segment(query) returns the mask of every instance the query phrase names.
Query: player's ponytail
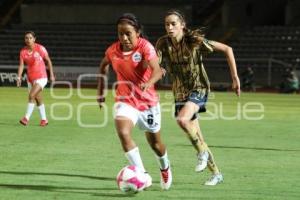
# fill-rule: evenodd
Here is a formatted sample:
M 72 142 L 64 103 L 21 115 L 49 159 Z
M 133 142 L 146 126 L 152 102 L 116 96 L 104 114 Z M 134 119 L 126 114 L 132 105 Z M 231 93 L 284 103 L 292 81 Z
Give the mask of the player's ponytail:
M 202 30 L 203 29 L 194 29 L 196 30 L 185 29 L 184 32 L 185 30 L 185 34 L 184 36 L 186 43 L 190 45 L 191 47 L 195 47 L 202 44 L 204 38 L 204 34 Z
M 136 16 L 134 14 L 130 13 L 124 13 L 122 16 L 121 15 L 117 21 L 117 25 L 119 24 L 126 23 L 134 27 L 136 31 L 140 33 L 140 37 L 144 37 L 143 31 L 143 27 L 140 23 Z

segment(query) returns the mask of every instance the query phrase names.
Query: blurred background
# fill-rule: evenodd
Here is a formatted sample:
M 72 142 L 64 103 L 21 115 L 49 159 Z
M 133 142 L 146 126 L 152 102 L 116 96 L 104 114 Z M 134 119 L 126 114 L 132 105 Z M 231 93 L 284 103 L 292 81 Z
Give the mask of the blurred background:
M 284 81 L 292 80 L 297 81 L 300 74 L 300 11 L 300 1 L 294 0 L 176 0 L 169 1 L 161 0 L 65 0 L 0 0 L 0 85 L 13 85 L 15 81 L 19 59 L 19 51 L 24 45 L 24 31 L 31 30 L 36 33 L 37 41 L 46 47 L 52 60 L 57 80 L 76 82 L 79 74 L 96 74 L 98 66 L 106 48 L 117 39 L 116 26 L 116 20 L 123 12 L 132 12 L 138 17 L 144 26 L 144 30 L 150 41 L 154 44 L 159 37 L 165 34 L 164 27 L 164 15 L 167 10 L 174 8 L 184 13 L 190 28 L 204 27 L 207 39 L 221 41 L 233 47 L 242 84 L 244 91 L 284 91 Z M 224 55 L 217 52 L 208 56 L 205 61 L 207 71 L 214 90 L 227 90 L 231 83 L 229 69 Z M 111 72 L 109 82 L 112 83 L 116 80 Z M 161 81 L 168 84 L 168 77 Z M 298 92 L 299 87 L 299 82 L 296 82 L 298 89 L 292 92 Z M 88 78 L 85 84 L 89 84 Z

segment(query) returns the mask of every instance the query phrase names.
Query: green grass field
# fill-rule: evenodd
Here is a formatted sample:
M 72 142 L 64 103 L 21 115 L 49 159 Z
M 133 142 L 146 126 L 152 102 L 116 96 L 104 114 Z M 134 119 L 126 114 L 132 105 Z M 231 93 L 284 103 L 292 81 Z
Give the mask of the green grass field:
M 145 166 L 153 178 L 154 182 L 153 186 L 148 190 L 132 196 L 121 193 L 117 188 L 115 177 L 119 170 L 127 164 L 114 128 L 111 111 L 113 98 L 110 92 L 107 98 L 107 116 L 95 105 L 95 100 L 80 98 L 74 88 L 71 98 L 63 99 L 54 98 L 49 89 L 45 89 L 44 96 L 50 125 L 44 128 L 38 126 L 39 122 L 39 115 L 36 109 L 31 119 L 30 125 L 26 127 L 21 126 L 18 122 L 25 112 L 27 97 L 27 88 L 16 88 L 0 87 L 0 104 L 1 108 L 0 127 L 0 199 L 7 200 L 57 200 L 120 199 L 229 199 L 258 199 L 267 200 L 300 199 L 300 95 L 290 95 L 254 93 L 244 93 L 239 99 L 232 93 L 213 93 L 209 101 L 208 112 L 202 116 L 201 125 L 205 137 L 213 152 L 225 179 L 224 183 L 214 187 L 202 185 L 209 176 L 208 171 L 198 174 L 193 171 L 196 161 L 195 152 L 184 134 L 178 127 L 171 114 L 172 94 L 168 91 L 161 92 L 161 104 L 163 109 L 162 128 L 162 136 L 168 148 L 168 153 L 172 163 L 174 183 L 169 191 L 160 191 L 158 165 L 141 131 L 135 129 L 133 136 L 139 146 Z M 70 92 L 65 89 L 54 89 L 54 96 L 67 96 Z M 95 95 L 95 90 L 86 89 L 81 91 L 82 96 Z M 107 123 L 104 127 L 96 128 L 91 126 Z M 248 118 L 260 118 L 260 120 L 249 120 Z

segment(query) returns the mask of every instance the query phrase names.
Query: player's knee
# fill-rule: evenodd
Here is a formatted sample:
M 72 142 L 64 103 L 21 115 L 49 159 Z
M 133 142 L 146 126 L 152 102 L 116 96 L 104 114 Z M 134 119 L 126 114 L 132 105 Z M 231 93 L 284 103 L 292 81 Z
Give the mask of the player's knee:
M 34 101 L 35 99 L 35 95 L 30 93 L 28 97 L 29 99 L 29 101 Z
M 120 129 L 119 131 L 118 129 L 118 135 L 122 138 L 132 138 L 130 136 L 131 134 L 129 130 L 124 129 Z
M 178 117 L 177 120 L 178 125 L 183 128 L 186 128 L 188 126 L 189 122 L 190 121 L 182 117 Z

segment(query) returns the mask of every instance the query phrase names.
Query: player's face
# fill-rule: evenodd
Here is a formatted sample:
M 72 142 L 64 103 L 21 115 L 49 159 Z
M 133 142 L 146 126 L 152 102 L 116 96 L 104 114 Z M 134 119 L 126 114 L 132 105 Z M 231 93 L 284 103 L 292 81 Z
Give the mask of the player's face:
M 118 25 L 118 37 L 122 45 L 123 49 L 123 51 L 129 51 L 133 49 L 137 44 L 138 40 L 140 34 L 135 29 L 132 25 L 125 23 L 123 23 Z
M 165 21 L 165 28 L 167 33 L 169 37 L 179 39 L 181 39 L 183 35 L 183 30 L 185 26 L 185 25 L 180 19 L 177 15 L 171 14 L 173 15 L 170 15 L 166 16 Z
M 25 35 L 25 44 L 28 46 L 32 46 L 35 42 L 35 37 L 31 34 L 29 33 Z

